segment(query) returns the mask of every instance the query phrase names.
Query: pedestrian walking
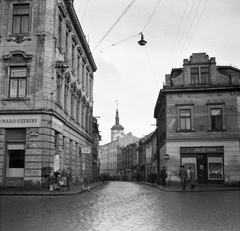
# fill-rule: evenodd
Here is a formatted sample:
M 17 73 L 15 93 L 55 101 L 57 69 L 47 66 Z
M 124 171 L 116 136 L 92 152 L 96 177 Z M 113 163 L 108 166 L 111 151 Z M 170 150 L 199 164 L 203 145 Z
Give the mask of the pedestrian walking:
M 166 185 L 166 181 L 167 175 L 165 167 L 163 165 L 161 172 L 160 173 L 160 177 L 162 181 L 162 184 L 165 189 Z
M 49 186 L 49 190 L 52 191 L 53 191 L 54 187 L 53 188 L 55 179 L 53 172 L 51 172 L 49 176 L 48 182 Z
M 179 171 L 179 176 L 181 180 L 182 188 L 184 191 L 186 187 L 186 179 L 188 178 L 188 174 L 186 169 L 185 169 L 184 165 L 182 165 Z
M 89 193 L 90 191 L 89 180 L 86 174 L 84 177 L 84 189 L 85 187 L 88 191 Z
M 194 178 L 194 172 L 192 168 L 193 167 L 189 167 L 190 175 L 190 182 L 191 188 L 190 186 L 191 189 L 195 188 L 195 178 L 194 180 L 195 176 Z
M 67 185 L 67 175 L 66 166 L 64 166 L 62 171 L 60 171 L 62 179 L 63 185 L 63 187 L 66 187 Z
M 67 182 L 67 190 L 70 191 L 70 187 L 71 181 L 72 180 L 71 177 L 71 172 L 69 167 L 67 170 L 66 176 Z
M 166 168 L 166 172 L 167 176 L 166 181 L 166 186 L 170 186 L 170 171 L 167 170 L 167 166 Z

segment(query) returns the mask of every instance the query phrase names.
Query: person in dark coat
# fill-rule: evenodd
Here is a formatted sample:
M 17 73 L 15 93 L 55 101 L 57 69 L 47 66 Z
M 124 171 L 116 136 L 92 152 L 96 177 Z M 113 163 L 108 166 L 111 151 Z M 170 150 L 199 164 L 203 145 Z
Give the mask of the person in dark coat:
M 162 180 L 162 184 L 165 189 L 166 185 L 166 181 L 167 175 L 165 167 L 163 165 L 161 172 L 160 173 L 160 177 Z
M 186 187 L 186 179 L 188 178 L 188 174 L 186 169 L 185 169 L 184 165 L 182 165 L 179 171 L 179 176 L 181 180 L 182 188 L 184 191 Z
M 192 190 L 195 186 L 194 172 L 192 168 L 193 167 L 189 167 L 190 175 L 190 180 L 191 188 Z

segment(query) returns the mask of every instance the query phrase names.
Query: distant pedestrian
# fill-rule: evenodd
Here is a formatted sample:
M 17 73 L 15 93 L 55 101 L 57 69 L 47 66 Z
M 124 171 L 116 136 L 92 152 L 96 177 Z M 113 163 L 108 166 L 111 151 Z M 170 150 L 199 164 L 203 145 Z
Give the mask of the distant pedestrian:
M 52 191 L 53 191 L 55 178 L 53 172 L 51 172 L 49 176 L 48 182 L 49 186 L 49 190 Z
M 67 185 L 67 175 L 66 166 L 64 166 L 62 171 L 60 172 L 61 174 L 63 185 L 63 187 L 66 187 Z
M 186 169 L 185 169 L 184 165 L 182 165 L 179 171 L 179 176 L 181 180 L 182 188 L 184 191 L 186 187 L 186 179 L 188 178 L 188 174 Z
M 195 176 L 194 178 L 194 172 L 192 168 L 193 167 L 189 167 L 190 175 L 190 181 L 191 189 L 195 188 L 195 178 L 194 180 Z
M 165 167 L 163 165 L 161 172 L 160 173 L 160 177 L 162 181 L 162 184 L 165 189 L 166 185 L 166 181 L 167 175 Z
M 67 170 L 66 176 L 67 182 L 67 190 L 70 191 L 70 186 L 72 178 L 71 177 L 71 172 L 69 167 Z
M 88 191 L 89 193 L 90 191 L 90 189 L 89 180 L 86 174 L 84 177 L 84 189 L 85 187 Z

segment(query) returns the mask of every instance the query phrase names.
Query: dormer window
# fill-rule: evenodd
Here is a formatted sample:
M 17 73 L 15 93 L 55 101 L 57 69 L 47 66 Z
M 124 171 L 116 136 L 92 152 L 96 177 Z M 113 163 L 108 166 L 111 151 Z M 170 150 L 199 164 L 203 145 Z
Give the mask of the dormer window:
M 209 67 L 194 67 L 190 68 L 190 80 L 192 85 L 203 84 L 208 84 L 209 82 Z

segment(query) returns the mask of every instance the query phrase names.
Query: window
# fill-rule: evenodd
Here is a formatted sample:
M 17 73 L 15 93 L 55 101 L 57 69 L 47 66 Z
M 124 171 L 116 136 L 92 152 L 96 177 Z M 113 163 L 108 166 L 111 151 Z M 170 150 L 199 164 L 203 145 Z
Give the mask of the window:
M 215 109 L 211 109 L 211 115 L 210 113 L 211 119 L 211 129 L 214 130 L 218 130 L 223 129 L 223 124 L 222 113 L 222 109 L 220 108 L 213 108 Z
M 13 20 L 12 29 L 12 33 L 17 34 L 25 34 L 29 33 L 29 4 L 19 4 L 17 5 L 13 5 Z
M 66 36 L 65 40 L 66 38 L 65 43 L 65 50 L 67 57 L 68 55 L 68 45 L 69 33 L 70 32 L 66 31 Z
M 191 128 L 191 110 L 189 109 L 181 109 L 180 112 L 180 129 L 183 130 L 190 130 Z
M 199 68 L 197 67 L 192 68 L 190 69 L 191 79 L 191 84 L 199 84 Z
M 81 113 L 81 124 L 83 128 L 84 126 L 84 106 L 82 106 Z
M 56 85 L 57 83 L 56 96 L 56 100 L 58 104 L 61 104 L 61 99 L 62 87 L 62 83 L 61 76 L 57 76 L 57 81 Z
M 201 67 L 201 83 L 203 84 L 207 84 L 209 81 L 209 68 L 207 67 Z
M 68 96 L 68 92 L 69 88 L 67 81 L 68 80 L 64 80 L 67 82 L 65 82 L 64 93 L 64 110 L 67 111 Z
M 82 65 L 82 86 L 84 91 L 85 81 L 85 69 L 84 71 L 85 68 L 83 62 Z
M 72 63 L 72 68 L 74 71 L 75 67 L 74 65 L 75 61 L 75 45 L 73 40 L 72 49 L 72 60 L 71 65 Z
M 76 120 L 79 124 L 80 119 L 79 121 L 80 109 L 80 100 L 78 99 L 76 103 Z
M 74 117 L 74 105 L 75 97 L 73 93 L 71 95 L 71 117 Z
M 26 97 L 26 92 L 27 74 L 27 68 L 25 67 L 11 67 L 10 74 L 10 79 L 9 96 L 11 98 L 21 98 Z
M 58 30 L 58 40 L 59 44 L 62 44 L 62 19 L 60 15 L 59 15 Z
M 80 75 L 79 77 L 80 74 L 80 70 L 81 60 L 80 54 L 78 54 L 77 59 L 77 77 L 79 80 Z

